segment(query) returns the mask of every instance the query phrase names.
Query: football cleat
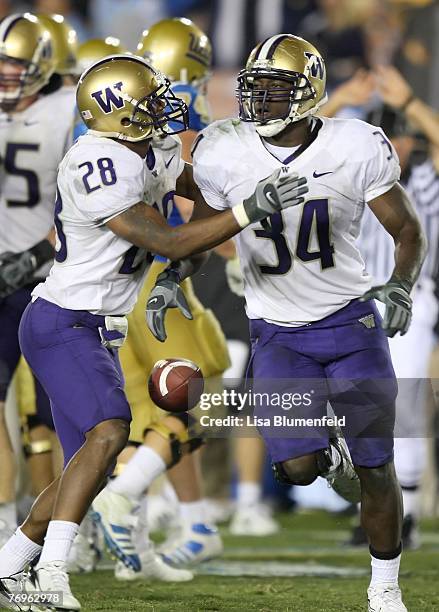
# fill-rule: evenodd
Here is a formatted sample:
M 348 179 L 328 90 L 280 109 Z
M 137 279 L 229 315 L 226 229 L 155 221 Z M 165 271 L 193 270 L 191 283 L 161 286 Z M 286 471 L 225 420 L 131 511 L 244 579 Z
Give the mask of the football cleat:
M 116 579 L 123 581 L 146 580 L 156 580 L 164 582 L 185 582 L 193 579 L 193 573 L 187 570 L 174 568 L 169 565 L 158 555 L 151 549 L 139 555 L 141 563 L 141 569 L 138 573 L 132 569 L 127 567 L 120 561 L 116 563 L 115 572 Z
M 223 550 L 223 544 L 217 529 L 204 524 L 193 524 L 188 528 L 183 528 L 181 532 L 181 537 L 174 540 L 172 547 L 162 547 L 162 556 L 166 563 L 175 567 L 179 567 L 198 564 L 216 557 L 222 554 Z
M 368 601 L 368 612 L 407 612 L 407 608 L 402 601 L 401 590 L 397 584 L 384 584 L 381 586 L 370 586 L 367 591 Z
M 24 592 L 23 582 L 26 574 L 21 573 L 7 578 L 0 578 L 0 610 L 6 609 L 8 610 L 25 611 L 29 610 L 29 606 L 25 603 L 13 602 L 13 594 L 20 594 Z
M 239 509 L 235 513 L 231 521 L 229 529 L 231 534 L 243 536 L 266 536 L 274 534 L 279 531 L 279 524 L 273 519 L 267 506 L 262 504 L 257 505 Z
M 47 607 L 40 604 L 36 606 L 31 606 L 29 610 L 50 610 L 75 612 L 81 609 L 81 605 L 71 591 L 66 563 L 60 562 L 50 562 L 39 565 L 30 571 L 27 578 L 24 582 L 24 589 L 29 595 L 34 592 L 55 593 L 60 594 L 60 602 L 52 601 Z
M 107 487 L 96 497 L 92 505 L 94 518 L 102 530 L 104 537 L 105 544 L 111 554 L 124 563 L 127 567 L 131 567 L 135 571 L 140 571 L 141 567 L 139 556 L 136 552 L 132 536 L 133 530 L 130 514 L 133 508 L 132 502 L 127 498 L 111 491 Z
M 361 499 L 361 488 L 359 478 L 354 468 L 346 441 L 343 436 L 339 437 L 330 438 L 330 445 L 336 448 L 340 456 L 340 462 L 338 466 L 334 467 L 332 463 L 332 453 L 330 448 L 318 452 L 317 457 L 317 461 L 321 472 L 321 476 L 327 480 L 329 485 L 343 498 L 352 503 L 359 503 Z

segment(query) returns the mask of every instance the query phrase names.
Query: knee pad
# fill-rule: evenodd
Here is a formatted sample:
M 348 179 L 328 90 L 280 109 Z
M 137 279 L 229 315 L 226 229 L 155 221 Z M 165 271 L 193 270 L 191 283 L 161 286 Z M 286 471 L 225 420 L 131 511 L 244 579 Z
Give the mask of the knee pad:
M 49 438 L 45 440 L 33 441 L 29 441 L 23 445 L 23 451 L 26 458 L 30 458 L 30 457 L 46 453 L 52 452 L 53 448 L 52 446 L 52 442 Z
M 150 431 L 154 431 L 162 437 L 169 441 L 171 453 L 171 463 L 167 466 L 168 470 L 179 462 L 183 454 L 183 447 L 185 446 L 190 453 L 194 451 L 202 445 L 203 441 L 199 438 L 190 438 L 187 429 L 178 434 L 174 432 L 166 425 L 162 422 L 157 422 L 150 424 L 144 433 Z M 174 415 L 178 418 L 185 415 Z

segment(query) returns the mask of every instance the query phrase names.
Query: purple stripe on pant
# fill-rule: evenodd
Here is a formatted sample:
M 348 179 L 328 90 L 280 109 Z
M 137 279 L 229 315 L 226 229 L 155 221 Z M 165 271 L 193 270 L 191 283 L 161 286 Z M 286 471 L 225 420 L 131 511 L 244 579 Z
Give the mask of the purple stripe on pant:
M 82 445 L 85 440 L 85 434 L 99 423 L 111 419 L 121 419 L 131 422 L 131 411 L 124 392 L 124 382 L 117 352 L 106 348 L 101 344 L 98 328 L 104 326 L 104 317 L 84 311 L 75 311 L 61 308 L 39 297 L 35 302 L 28 305 L 20 323 L 19 336 L 21 349 L 29 364 L 50 398 L 55 427 L 64 451 L 65 465 Z
M 298 418 L 318 418 L 325 415 L 328 401 L 337 416 L 346 418 L 345 434 L 354 463 L 359 466 L 374 467 L 385 464 L 393 458 L 393 430 L 395 414 L 394 404 L 397 392 L 397 385 L 388 347 L 388 341 L 381 327 L 381 318 L 373 302 L 362 303 L 356 300 L 322 320 L 302 327 L 290 328 L 274 325 L 261 320 L 251 320 L 250 325 L 252 347 L 253 391 L 261 393 L 306 393 L 312 390 L 313 402 L 308 406 L 302 406 L 287 413 L 280 408 L 275 409 L 267 400 L 261 400 L 255 408 L 257 417 L 267 417 L 275 413 Z M 287 425 L 279 428 L 268 426 L 259 428 L 274 462 L 280 462 L 308 454 L 327 447 L 329 434 L 326 427 L 296 427 Z

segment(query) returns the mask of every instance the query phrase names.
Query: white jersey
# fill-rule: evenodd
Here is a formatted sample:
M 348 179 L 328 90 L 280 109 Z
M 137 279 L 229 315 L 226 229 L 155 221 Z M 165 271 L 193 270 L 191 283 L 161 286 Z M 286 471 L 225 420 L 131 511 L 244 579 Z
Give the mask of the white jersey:
M 271 216 L 271 228 L 260 223 L 248 226 L 235 238 L 244 278 L 247 315 L 252 319 L 261 318 L 276 324 L 296 326 L 319 320 L 338 310 L 370 288 L 372 282 L 356 245 L 365 203 L 388 191 L 399 180 L 400 170 L 396 153 L 380 129 L 355 119 L 326 119 L 315 119 L 309 145 L 300 147 L 291 157 L 280 161 L 268 149 L 252 124 L 234 120 L 218 121 L 204 130 L 194 149 L 194 176 L 207 203 L 215 209 L 223 210 L 241 202 L 252 194 L 257 183 L 282 165 L 286 165 L 308 180 L 309 191 L 304 204 Z
M 132 311 L 153 255 L 133 245 L 115 234 L 106 226 L 106 222 L 125 211 L 138 202 L 144 201 L 153 206 L 166 217 L 171 211 L 176 181 L 185 166 L 180 156 L 181 144 L 179 140 L 171 136 L 156 141 L 151 145 L 145 160 L 124 145 L 114 140 L 90 135 L 81 136 L 64 158 L 59 168 L 55 223 L 57 238 L 55 262 L 46 281 L 35 288 L 33 294 L 68 309 L 89 311 L 94 314 L 111 315 L 122 315 Z
M 56 187 L 56 178 L 58 166 L 71 144 L 75 110 L 76 106 L 74 88 L 63 87 L 54 93 L 40 97 L 24 111 L 8 116 L 4 114 L 0 115 L 0 157 L 1 161 L 0 196 L 0 253 L 5 251 L 20 252 L 28 249 L 45 238 L 53 224 Z
M 438 261 L 439 227 L 439 176 L 431 160 L 427 160 L 423 163 L 413 167 L 406 185 L 406 190 L 416 210 L 428 241 L 428 250 L 426 259 L 421 269 L 420 276 L 421 281 L 429 281 L 431 285 L 437 269 Z M 392 274 L 395 263 L 395 246 L 392 237 L 386 232 L 370 209 L 368 209 L 363 221 L 358 243 L 359 248 L 366 263 L 367 270 L 371 275 L 375 284 L 384 284 Z

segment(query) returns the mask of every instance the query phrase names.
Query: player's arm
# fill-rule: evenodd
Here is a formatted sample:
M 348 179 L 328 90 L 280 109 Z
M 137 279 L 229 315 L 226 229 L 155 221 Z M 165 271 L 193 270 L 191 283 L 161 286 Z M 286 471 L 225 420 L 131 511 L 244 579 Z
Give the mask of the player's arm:
M 386 304 L 386 311 L 383 326 L 388 336 L 392 337 L 399 331 L 403 336 L 408 329 L 411 318 L 411 303 L 410 293 L 420 271 L 426 255 L 427 244 L 426 239 L 417 215 L 405 191 L 400 185 L 396 184 L 387 192 L 368 202 L 369 207 L 386 230 L 391 235 L 395 242 L 395 267 L 391 277 L 385 285 L 373 288 L 363 296 L 363 300 L 375 298 Z
M 0 254 L 0 298 L 6 297 L 31 281 L 36 270 L 49 261 L 53 259 L 55 251 L 55 231 L 52 227 L 47 236 L 41 241 L 26 251 L 15 253 L 7 252 Z
M 391 66 L 379 66 L 376 70 L 378 86 L 379 92 L 385 102 L 400 112 L 405 114 L 406 118 L 420 129 L 431 143 L 439 147 L 439 116 L 437 112 L 417 97 L 409 84 L 398 70 Z
M 284 169 L 278 169 L 269 177 L 259 182 L 253 194 L 242 203 L 222 212 L 214 211 L 204 200 L 193 178 L 191 165 L 187 165 L 177 184 L 177 193 L 194 200 L 194 210 L 193 219 L 189 223 L 173 228 L 168 228 L 168 235 L 161 238 L 160 242 L 178 240 L 188 234 L 196 243 L 198 248 L 183 254 L 174 252 L 165 255 L 172 260 L 185 258 L 195 252 L 211 248 L 236 234 L 249 224 L 273 214 L 267 210 L 267 203 L 277 201 L 274 205 L 278 210 L 299 204 L 305 199 L 301 196 L 307 192 L 306 179 L 300 178 Z M 147 320 L 150 330 L 158 340 L 165 341 L 166 337 L 164 322 L 167 309 L 177 307 L 188 318 L 192 317 L 183 293 L 179 286 L 181 279 L 179 269 L 173 269 L 171 264 L 157 279 L 147 303 Z M 269 204 L 272 212 L 274 204 Z M 255 205 L 260 210 L 256 213 Z M 179 266 L 185 262 L 178 262 Z

